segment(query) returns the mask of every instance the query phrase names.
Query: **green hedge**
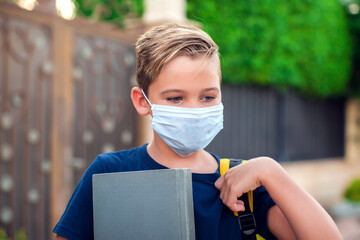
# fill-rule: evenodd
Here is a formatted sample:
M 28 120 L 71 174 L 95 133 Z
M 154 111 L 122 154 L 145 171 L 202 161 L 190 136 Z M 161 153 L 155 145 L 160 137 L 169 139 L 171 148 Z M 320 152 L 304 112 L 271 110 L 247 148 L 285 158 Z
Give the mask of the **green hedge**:
M 75 5 L 77 9 L 77 14 L 92 19 L 96 21 L 106 21 L 115 24 L 120 27 L 124 27 L 124 23 L 125 17 L 132 15 L 132 17 L 141 17 L 144 10 L 143 0 L 74 0 Z
M 350 88 L 350 94 L 353 96 L 360 97 L 360 15 L 359 8 L 357 13 L 355 12 L 351 12 L 349 8 L 351 8 L 351 4 L 355 4 L 356 5 L 352 7 L 358 8 L 360 3 L 360 1 L 356 0 L 343 0 L 345 3 L 345 7 L 348 11 L 349 21 L 350 25 L 350 29 L 353 39 L 354 44 L 353 65 L 353 72 L 351 77 Z
M 325 97 L 342 95 L 346 94 L 351 68 L 352 43 L 350 38 L 345 9 L 335 0 L 296 0 L 290 1 L 268 0 L 235 1 L 229 0 L 188 0 L 187 10 L 189 18 L 201 23 L 205 31 L 209 33 L 219 45 L 222 58 L 222 65 L 223 79 L 224 83 L 270 85 L 275 86 L 279 89 L 294 88 L 308 95 Z
M 291 1 L 271 0 L 256 0 L 244 1 L 222 0 L 187 0 L 187 14 L 189 18 L 201 23 L 205 31 L 209 33 L 219 45 L 222 59 L 223 82 L 235 84 L 252 84 L 268 86 L 274 86 L 281 90 L 289 88 L 294 88 L 307 95 L 323 97 L 360 94 L 360 69 L 360 37 L 360 17 L 349 14 L 348 19 L 345 9 L 356 0 L 339 0 L 345 8 L 336 0 L 295 0 Z M 79 14 L 96 20 L 112 22 L 123 28 L 125 17 L 130 15 L 140 17 L 144 10 L 143 0 L 74 0 Z M 353 36 L 352 40 L 349 32 L 349 22 Z
M 357 179 L 355 179 L 349 186 L 348 185 L 345 191 L 345 198 L 354 202 L 359 202 L 360 204 L 360 178 Z

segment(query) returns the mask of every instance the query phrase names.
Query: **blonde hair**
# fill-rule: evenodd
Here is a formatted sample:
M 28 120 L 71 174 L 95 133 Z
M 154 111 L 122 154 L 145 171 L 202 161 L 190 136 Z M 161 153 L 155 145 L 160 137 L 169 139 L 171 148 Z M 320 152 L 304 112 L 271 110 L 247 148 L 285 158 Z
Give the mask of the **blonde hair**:
M 202 56 L 206 56 L 210 58 L 214 57 L 219 63 L 219 74 L 220 72 L 220 65 L 218 47 L 208 34 L 196 27 L 173 24 L 163 24 L 152 29 L 140 36 L 136 44 L 136 57 L 137 61 L 136 76 L 138 86 L 143 89 L 146 94 L 151 83 L 153 82 L 165 65 L 178 56 L 188 56 L 194 58 Z

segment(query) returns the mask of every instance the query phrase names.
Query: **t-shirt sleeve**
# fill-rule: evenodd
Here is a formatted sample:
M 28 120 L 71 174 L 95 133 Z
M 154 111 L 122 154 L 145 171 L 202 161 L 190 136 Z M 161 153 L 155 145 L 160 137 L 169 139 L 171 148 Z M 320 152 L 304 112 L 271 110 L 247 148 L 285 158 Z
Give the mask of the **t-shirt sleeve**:
M 259 234 L 266 239 L 276 239 L 269 231 L 267 226 L 267 217 L 268 211 L 271 207 L 275 205 L 275 202 L 273 201 L 268 193 L 264 187 L 260 187 L 253 191 L 254 196 L 253 198 L 254 208 L 254 212 L 256 223 L 257 223 L 258 233 Z
M 53 232 L 71 240 L 80 239 L 93 239 L 93 211 L 92 188 L 92 175 L 98 173 L 103 173 L 100 156 L 98 156 L 89 167 L 78 184 L 71 197 L 69 201 L 65 211 L 57 224 L 54 229 Z

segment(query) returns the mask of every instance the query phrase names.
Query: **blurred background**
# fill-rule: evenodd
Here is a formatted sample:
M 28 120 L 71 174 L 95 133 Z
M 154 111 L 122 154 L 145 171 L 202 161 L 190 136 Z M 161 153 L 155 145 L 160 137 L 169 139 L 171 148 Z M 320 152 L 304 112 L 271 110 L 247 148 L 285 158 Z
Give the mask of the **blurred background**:
M 137 116 L 130 100 L 130 88 L 136 85 L 134 45 L 138 36 L 152 27 L 167 22 L 174 22 L 199 26 L 211 35 L 220 48 L 223 83 L 222 90 L 225 109 L 224 129 L 206 149 L 221 156 L 246 159 L 263 155 L 269 156 L 280 162 L 295 181 L 316 198 L 335 220 L 345 239 L 360 239 L 360 0 L 294 0 L 290 1 L 272 0 L 233 1 L 229 0 L 58 0 L 9 0 L 0 2 L 0 239 L 33 240 L 54 238 L 51 231 L 63 212 L 71 194 L 87 167 L 99 153 L 137 147 L 151 139 L 150 119 Z

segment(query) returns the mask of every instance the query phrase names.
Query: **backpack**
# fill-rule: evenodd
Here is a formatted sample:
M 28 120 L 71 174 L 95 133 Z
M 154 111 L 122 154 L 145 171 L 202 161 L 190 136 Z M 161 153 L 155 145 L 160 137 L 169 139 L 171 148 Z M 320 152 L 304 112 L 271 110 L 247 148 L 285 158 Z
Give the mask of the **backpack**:
M 256 223 L 253 211 L 253 191 L 251 191 L 246 194 L 244 194 L 238 199 L 244 202 L 245 207 L 245 211 L 241 212 L 234 212 L 234 215 L 238 217 L 238 220 L 242 237 L 242 240 L 266 240 L 258 234 L 256 228 Z M 222 158 L 220 161 L 220 175 L 223 175 L 227 170 L 244 162 L 247 160 Z

